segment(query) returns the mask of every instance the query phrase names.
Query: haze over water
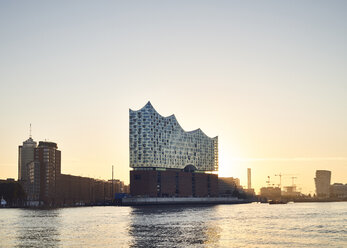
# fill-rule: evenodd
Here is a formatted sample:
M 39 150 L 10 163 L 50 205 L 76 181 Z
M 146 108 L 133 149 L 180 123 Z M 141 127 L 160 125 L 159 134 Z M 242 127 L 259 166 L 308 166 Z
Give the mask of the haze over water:
M 89 207 L 48 210 L 5 209 L 0 211 L 0 247 L 122 247 L 347 247 L 347 205 L 344 201 L 337 203 L 300 203 L 281 205 L 255 204 L 204 206 L 141 207 Z

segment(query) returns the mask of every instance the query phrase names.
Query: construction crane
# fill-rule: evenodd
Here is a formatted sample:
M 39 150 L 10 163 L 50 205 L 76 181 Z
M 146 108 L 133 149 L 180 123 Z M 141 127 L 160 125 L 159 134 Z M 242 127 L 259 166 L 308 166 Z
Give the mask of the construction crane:
M 269 179 L 266 181 L 268 187 L 270 187 L 270 176 L 266 177 Z
M 295 181 L 293 180 L 298 178 L 294 176 L 291 177 L 292 181 L 292 186 L 294 187 L 295 186 L 294 182 Z
M 279 176 L 280 181 L 279 186 L 281 189 L 281 181 L 283 174 L 279 173 L 280 174 L 275 174 L 275 176 Z
M 286 174 L 278 173 L 280 174 L 275 174 L 275 176 L 278 176 L 280 180 L 278 181 L 280 181 L 278 185 L 281 189 L 282 183 L 282 177 L 292 176 L 289 178 L 292 178 L 292 184 L 294 187 L 294 179 L 297 179 L 297 177 L 294 177 L 298 174 Z

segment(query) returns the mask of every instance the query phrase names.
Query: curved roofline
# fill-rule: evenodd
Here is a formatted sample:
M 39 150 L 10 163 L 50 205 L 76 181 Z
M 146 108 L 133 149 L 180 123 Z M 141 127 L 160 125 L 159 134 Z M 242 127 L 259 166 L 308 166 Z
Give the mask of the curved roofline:
M 179 127 L 180 128 L 181 128 L 183 132 L 192 134 L 196 133 L 200 131 L 203 135 L 211 139 L 217 138 L 219 136 L 211 137 L 210 137 L 203 132 L 200 128 L 194 129 L 196 130 L 186 131 L 184 130 L 178 121 L 175 115 L 173 114 L 170 115 L 165 117 L 166 116 L 162 116 L 153 106 L 149 100 L 143 107 L 137 110 L 133 110 L 129 108 L 129 110 L 133 112 L 137 112 L 142 110 L 149 106 L 150 107 L 161 117 L 165 119 L 172 118 L 175 120 Z

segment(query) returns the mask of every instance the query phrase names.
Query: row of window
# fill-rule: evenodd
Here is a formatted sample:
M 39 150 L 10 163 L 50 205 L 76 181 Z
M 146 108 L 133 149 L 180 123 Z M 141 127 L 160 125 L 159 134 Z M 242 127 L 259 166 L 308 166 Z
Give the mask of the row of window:
M 199 130 L 195 132 L 186 133 L 179 125 L 173 117 L 164 118 L 157 114 L 151 105 L 146 105 L 144 108 L 136 112 L 130 110 L 130 159 L 131 167 L 144 166 L 150 166 L 153 164 L 158 164 L 165 167 L 173 166 L 183 168 L 188 162 L 206 170 L 214 170 L 218 166 L 217 139 L 212 139 L 207 137 Z

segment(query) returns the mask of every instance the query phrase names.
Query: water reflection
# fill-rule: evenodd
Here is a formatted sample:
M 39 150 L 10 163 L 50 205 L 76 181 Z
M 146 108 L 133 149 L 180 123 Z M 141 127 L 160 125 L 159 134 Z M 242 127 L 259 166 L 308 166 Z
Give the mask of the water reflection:
M 249 247 L 253 248 L 300 247 L 347 247 L 347 206 L 345 202 L 328 204 L 322 203 L 308 203 L 284 205 L 252 204 L 211 206 L 141 207 L 96 207 L 68 208 L 53 210 L 0 209 L 0 247 L 134 247 Z
M 16 247 L 60 247 L 60 235 L 59 230 L 61 225 L 60 220 L 60 210 L 56 210 L 22 210 L 19 215 L 17 219 L 19 223 L 16 225 L 17 241 Z
M 133 239 L 131 247 L 185 247 L 201 247 L 205 245 L 212 246 L 218 243 L 220 236 L 220 229 L 210 218 L 215 211 L 213 206 L 201 207 L 182 207 L 178 206 L 170 207 L 148 207 L 137 207 L 132 209 L 131 214 L 131 219 L 130 223 L 129 234 Z M 209 219 L 205 217 L 209 215 Z

